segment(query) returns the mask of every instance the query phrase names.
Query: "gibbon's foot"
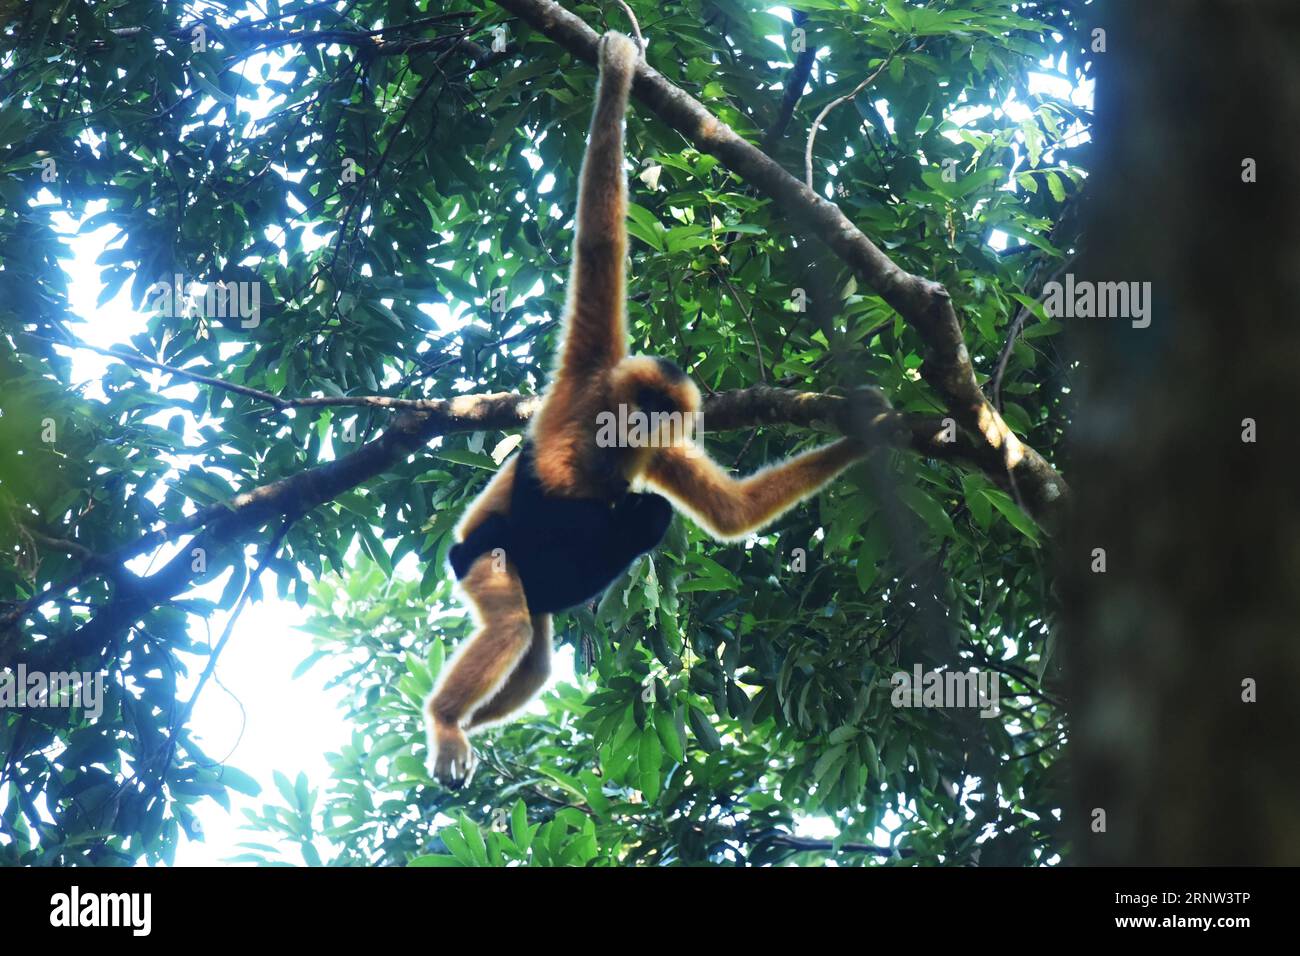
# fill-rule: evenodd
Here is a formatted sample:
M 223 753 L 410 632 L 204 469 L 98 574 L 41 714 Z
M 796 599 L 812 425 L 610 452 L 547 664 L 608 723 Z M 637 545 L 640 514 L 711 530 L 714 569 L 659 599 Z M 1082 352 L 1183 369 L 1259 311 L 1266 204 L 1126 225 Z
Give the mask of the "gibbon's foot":
M 432 764 L 432 775 L 442 784 L 453 790 L 457 790 L 471 781 L 477 761 L 466 734 L 457 726 L 433 719 L 430 731 L 430 749 Z

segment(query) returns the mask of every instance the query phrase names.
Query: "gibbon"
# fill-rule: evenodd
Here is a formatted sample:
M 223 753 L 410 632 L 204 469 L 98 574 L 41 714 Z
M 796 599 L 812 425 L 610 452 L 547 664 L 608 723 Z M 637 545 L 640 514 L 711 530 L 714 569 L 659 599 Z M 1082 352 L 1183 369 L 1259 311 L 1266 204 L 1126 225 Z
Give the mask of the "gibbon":
M 867 450 L 864 444 L 849 437 L 794 457 L 739 481 L 730 477 L 689 440 L 664 434 L 669 417 L 654 413 L 655 433 L 631 447 L 612 447 L 597 438 L 598 415 L 624 410 L 692 416 L 700 410 L 700 391 L 674 363 L 660 358 L 627 355 L 624 265 L 627 244 L 623 122 L 640 49 L 629 37 L 610 31 L 600 41 L 596 102 L 581 174 L 561 353 L 540 407 L 519 452 L 506 463 L 470 507 L 457 528 L 449 560 L 479 627 L 453 658 L 426 706 L 432 775 L 454 789 L 469 779 L 476 761 L 466 733 L 509 717 L 532 698 L 548 678 L 551 650 L 551 615 L 596 597 L 639 556 L 658 546 L 672 518 L 674 505 L 719 539 L 734 540 L 768 523 L 824 485 Z M 663 493 L 633 492 L 633 481 Z

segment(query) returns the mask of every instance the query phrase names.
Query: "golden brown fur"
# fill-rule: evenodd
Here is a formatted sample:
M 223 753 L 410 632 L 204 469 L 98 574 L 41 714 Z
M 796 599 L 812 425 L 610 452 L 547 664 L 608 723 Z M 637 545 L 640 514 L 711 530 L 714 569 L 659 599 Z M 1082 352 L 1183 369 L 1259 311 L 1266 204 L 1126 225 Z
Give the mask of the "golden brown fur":
M 663 492 L 677 507 L 719 538 L 733 539 L 760 528 L 817 490 L 862 453 L 862 446 L 846 439 L 795 457 L 744 479 L 734 479 L 687 441 L 665 448 L 658 440 L 639 447 L 598 447 L 598 415 L 653 405 L 690 417 L 701 407 L 698 388 L 669 363 L 647 356 L 628 356 L 625 322 L 626 190 L 624 171 L 623 121 L 638 52 L 630 39 L 612 32 L 602 39 L 597 99 L 580 181 L 574 245 L 560 358 L 530 432 L 538 481 L 550 496 L 612 499 L 635 479 Z M 480 627 L 449 665 L 428 706 L 433 773 L 454 787 L 471 775 L 474 757 L 464 731 L 504 719 L 527 702 L 544 684 L 550 667 L 550 615 L 530 614 L 519 575 L 503 555 L 484 553 L 471 566 L 460 583 Z M 518 458 L 508 461 L 466 513 L 455 534 L 460 542 L 491 514 L 508 515 Z
M 678 447 L 664 449 L 651 460 L 646 475 L 647 482 L 672 500 L 674 504 L 720 540 L 736 540 L 766 525 L 817 490 L 862 454 L 862 445 L 850 439 L 842 439 L 761 470 L 744 479 L 737 480 L 726 474 L 717 464 L 697 450 Z

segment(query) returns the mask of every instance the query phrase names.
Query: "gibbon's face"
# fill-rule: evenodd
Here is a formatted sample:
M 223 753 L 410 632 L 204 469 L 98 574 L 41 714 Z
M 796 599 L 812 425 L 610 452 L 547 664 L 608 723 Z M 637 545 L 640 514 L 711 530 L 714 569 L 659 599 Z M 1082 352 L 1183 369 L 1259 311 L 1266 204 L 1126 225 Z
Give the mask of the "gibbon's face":
M 640 411 L 657 424 L 656 444 L 669 444 L 672 437 L 690 435 L 695 413 L 700 410 L 701 400 L 698 388 L 675 363 L 663 358 L 637 355 L 621 360 L 611 371 L 611 398 L 613 406 L 625 405 L 629 411 Z

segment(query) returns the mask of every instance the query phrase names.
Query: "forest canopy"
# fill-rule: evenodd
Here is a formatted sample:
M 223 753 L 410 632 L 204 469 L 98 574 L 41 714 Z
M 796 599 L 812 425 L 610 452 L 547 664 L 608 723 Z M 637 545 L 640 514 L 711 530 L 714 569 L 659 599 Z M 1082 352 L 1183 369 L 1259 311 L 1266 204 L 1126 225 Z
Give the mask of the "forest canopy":
M 748 542 L 719 545 L 679 516 L 661 550 L 636 562 L 599 602 L 558 617 L 555 637 L 576 662 L 522 719 L 477 738 L 483 762 L 468 788 L 447 791 L 428 777 L 421 704 L 472 623 L 454 602 L 446 557 L 459 514 L 516 446 L 556 350 L 599 32 L 632 29 L 620 5 L 520 0 L 352 0 L 332 3 L 31 0 L 0 12 L 0 668 L 106 674 L 102 709 L 0 707 L 0 864 L 171 862 L 179 840 L 200 838 L 197 815 L 237 794 L 260 798 L 242 861 L 392 865 L 1052 863 L 1071 852 L 1061 821 L 1064 711 L 1044 546 L 1069 491 L 1059 473 L 1071 372 L 1042 297 L 1074 260 L 1091 139 L 1089 36 L 1071 3 L 1042 0 L 806 0 L 789 9 L 732 0 L 628 1 L 648 46 L 627 120 L 632 348 L 672 359 L 701 385 L 710 453 L 740 474 L 854 427 L 844 398 L 863 385 L 880 389 L 893 407 L 870 460 Z M 248 602 L 280 599 L 309 608 L 312 657 L 341 665 L 351 734 L 331 752 L 329 779 L 257 781 L 195 738 L 188 720 Z M 896 673 L 977 671 L 998 681 L 998 709 L 898 705 Z M 95 267 L 101 290 L 93 315 L 69 303 L 70 235 L 113 228 Z M 74 356 L 108 358 L 103 375 L 79 379 Z

